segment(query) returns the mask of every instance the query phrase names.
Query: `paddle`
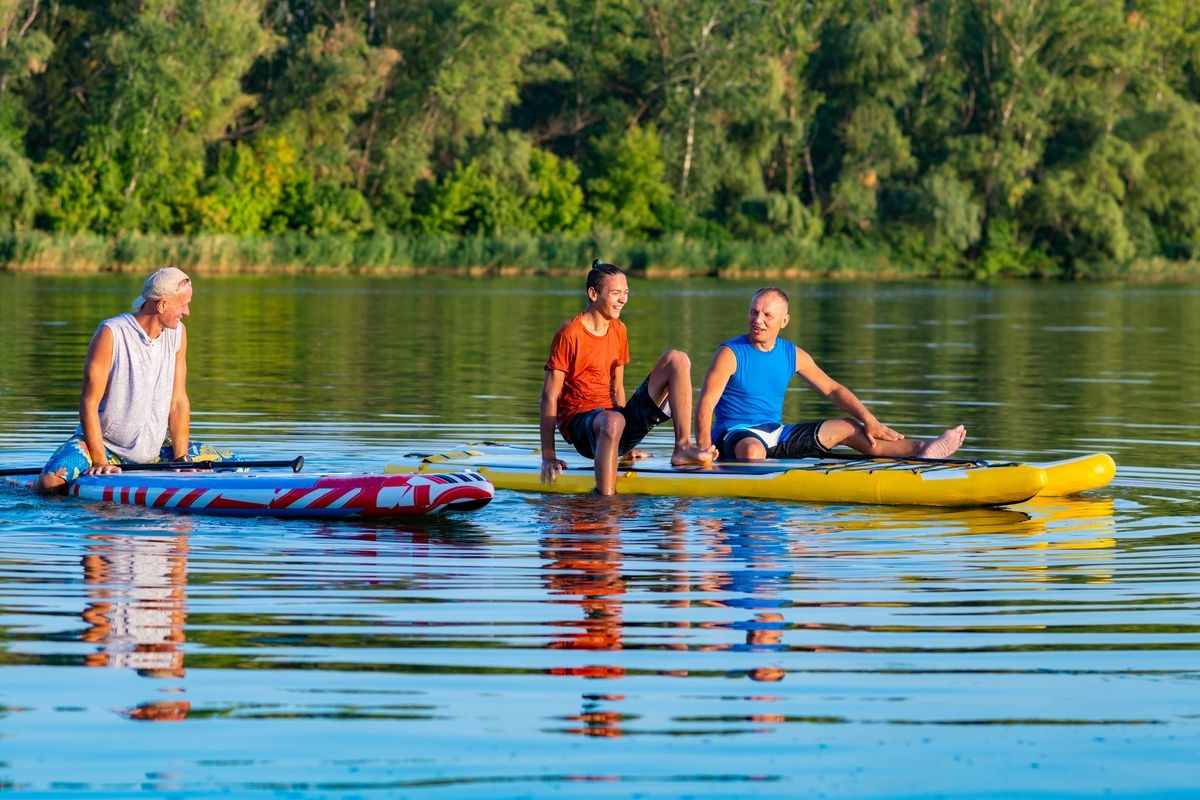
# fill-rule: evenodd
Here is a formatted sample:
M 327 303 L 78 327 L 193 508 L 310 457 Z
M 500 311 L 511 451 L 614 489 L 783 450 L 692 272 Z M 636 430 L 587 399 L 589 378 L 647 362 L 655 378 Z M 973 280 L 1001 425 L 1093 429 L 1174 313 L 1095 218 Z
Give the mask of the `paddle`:
M 166 462 L 128 463 L 119 465 L 122 471 L 190 470 L 233 470 L 249 468 L 268 468 L 289 467 L 293 472 L 300 473 L 304 462 L 303 455 L 291 460 L 241 460 L 219 461 L 208 460 L 187 462 Z M 42 467 L 0 469 L 0 477 L 5 476 L 36 475 L 41 474 Z

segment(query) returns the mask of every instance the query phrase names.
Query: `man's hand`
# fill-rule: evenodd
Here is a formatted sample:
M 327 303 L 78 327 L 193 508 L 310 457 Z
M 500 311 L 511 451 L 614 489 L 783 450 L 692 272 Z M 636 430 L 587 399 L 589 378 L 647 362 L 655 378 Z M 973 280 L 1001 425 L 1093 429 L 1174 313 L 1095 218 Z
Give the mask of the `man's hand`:
M 123 472 L 119 465 L 103 462 L 98 464 L 94 464 L 82 473 L 86 475 L 92 475 L 115 474 Z
M 875 445 L 877 440 L 888 442 L 900 441 L 904 439 L 903 435 L 887 426 L 874 419 L 869 422 L 864 424 L 864 432 L 871 446 Z
M 172 463 L 185 464 L 190 464 L 193 462 L 193 458 L 189 455 L 185 453 L 184 455 L 172 458 Z M 204 469 L 196 467 L 181 467 L 173 471 L 178 472 L 208 472 L 212 469 Z
M 544 455 L 542 461 L 540 475 L 541 482 L 545 484 L 554 484 L 562 473 L 567 468 L 567 464 L 562 460 L 553 455 L 548 456 Z

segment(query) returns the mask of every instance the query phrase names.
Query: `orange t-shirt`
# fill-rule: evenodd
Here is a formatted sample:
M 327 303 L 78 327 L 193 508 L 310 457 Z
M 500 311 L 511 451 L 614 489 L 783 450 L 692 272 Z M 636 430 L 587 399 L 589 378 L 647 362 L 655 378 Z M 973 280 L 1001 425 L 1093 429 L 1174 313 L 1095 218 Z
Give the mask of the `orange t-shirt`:
M 606 334 L 598 336 L 588 331 L 578 315 L 562 324 L 555 334 L 545 369 L 563 371 L 565 377 L 557 408 L 557 423 L 560 430 L 578 413 L 613 406 L 613 373 L 616 368 L 629 363 L 630 359 L 625 324 L 619 320 L 611 320 Z

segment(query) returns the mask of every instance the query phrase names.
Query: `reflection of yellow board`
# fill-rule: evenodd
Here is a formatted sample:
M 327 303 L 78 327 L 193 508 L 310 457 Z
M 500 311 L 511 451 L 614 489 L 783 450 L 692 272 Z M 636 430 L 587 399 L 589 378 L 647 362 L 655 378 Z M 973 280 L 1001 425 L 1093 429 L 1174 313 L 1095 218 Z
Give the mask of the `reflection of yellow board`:
M 990 464 L 982 461 L 854 458 L 771 460 L 760 462 L 720 462 L 710 467 L 673 467 L 665 457 L 654 457 L 618 468 L 617 493 L 698 497 L 742 497 L 824 503 L 951 506 L 995 506 L 1022 502 L 1050 488 L 1054 494 L 1067 494 L 1101 486 L 1110 481 L 1114 470 L 1112 459 L 1102 453 L 1047 465 L 1021 464 Z M 585 494 L 594 488 L 593 462 L 571 455 L 566 458 L 568 468 L 553 486 L 540 483 L 541 456 L 536 452 L 503 446 L 473 446 L 467 451 L 438 454 L 411 454 L 385 468 L 388 473 L 479 471 L 499 489 Z

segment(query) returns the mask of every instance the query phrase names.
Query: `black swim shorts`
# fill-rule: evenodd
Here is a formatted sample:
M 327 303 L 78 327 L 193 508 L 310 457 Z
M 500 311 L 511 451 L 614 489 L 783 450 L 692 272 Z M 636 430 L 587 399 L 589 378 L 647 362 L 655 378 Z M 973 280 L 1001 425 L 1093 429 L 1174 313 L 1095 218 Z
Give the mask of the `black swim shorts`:
M 566 440 L 583 456 L 590 459 L 595 457 L 596 437 L 593 423 L 596 416 L 605 410 L 617 410 L 625 417 L 625 425 L 618 447 L 619 455 L 624 454 L 635 447 L 654 427 L 671 418 L 669 413 L 654 403 L 648 394 L 648 378 L 641 383 L 624 407 L 613 409 L 595 409 L 591 411 L 578 413 L 569 420 L 563 432 Z

